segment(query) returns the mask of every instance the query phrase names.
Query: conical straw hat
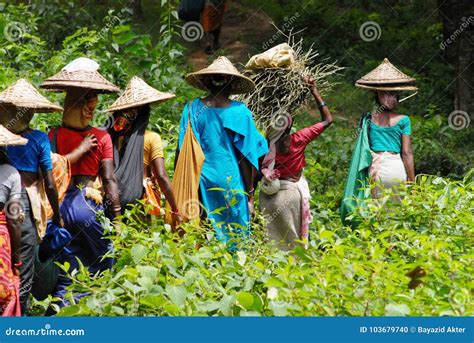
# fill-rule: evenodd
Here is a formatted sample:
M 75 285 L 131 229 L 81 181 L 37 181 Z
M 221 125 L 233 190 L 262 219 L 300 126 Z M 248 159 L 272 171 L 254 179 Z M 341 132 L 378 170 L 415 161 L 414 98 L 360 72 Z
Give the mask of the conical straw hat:
M 367 89 L 382 90 L 418 90 L 413 84 L 416 80 L 414 78 L 410 77 L 402 72 L 397 68 L 386 58 L 381 64 L 373 70 L 358 80 L 356 82 L 356 86 Z
M 22 137 L 11 132 L 2 125 L 0 125 L 0 147 L 8 146 L 21 145 L 26 145 L 28 142 L 28 140 Z
M 52 91 L 67 91 L 67 89 L 72 87 L 77 88 L 93 89 L 101 93 L 117 92 L 121 89 L 107 80 L 98 72 L 99 65 L 94 60 L 82 57 L 73 61 L 67 65 L 58 73 L 44 81 L 40 87 L 48 89 Z
M 37 91 L 38 90 L 25 79 L 20 79 L 0 93 L 0 104 L 5 104 L 12 105 L 17 107 L 34 109 L 37 112 L 52 112 L 56 111 L 60 112 L 64 110 L 62 107 L 51 102 Z
M 144 81 L 140 77 L 134 76 L 129 82 L 125 90 L 121 96 L 105 111 L 110 112 L 114 112 L 118 110 L 122 110 L 127 108 L 131 108 L 144 105 L 153 103 L 162 102 L 170 99 L 175 97 L 175 94 L 161 92 L 150 86 Z
M 220 56 L 209 66 L 199 71 L 186 75 L 186 81 L 192 86 L 206 91 L 208 90 L 203 82 L 203 77 L 214 75 L 228 75 L 233 76 L 231 84 L 232 89 L 231 94 L 239 94 L 251 92 L 255 87 L 254 82 L 240 73 L 234 65 L 224 56 Z
M 415 86 L 405 85 L 389 85 L 385 86 L 381 85 L 379 86 L 375 85 L 373 86 L 369 85 L 365 85 L 356 83 L 355 85 L 360 88 L 372 90 L 391 91 L 416 91 L 419 89 Z

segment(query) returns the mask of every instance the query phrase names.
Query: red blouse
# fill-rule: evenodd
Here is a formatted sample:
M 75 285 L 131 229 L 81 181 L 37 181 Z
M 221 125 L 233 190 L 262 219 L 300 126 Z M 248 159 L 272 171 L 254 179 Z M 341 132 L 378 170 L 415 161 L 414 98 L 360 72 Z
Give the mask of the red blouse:
M 98 142 L 98 146 L 91 151 L 87 153 L 77 162 L 71 165 L 72 173 L 73 176 L 78 175 L 95 176 L 99 175 L 99 170 L 102 160 L 113 160 L 113 148 L 110 135 L 106 131 L 96 128 L 92 128 L 82 131 L 78 131 L 66 128 L 58 128 L 50 131 L 48 135 L 51 142 L 53 143 L 53 134 L 56 130 L 56 152 L 61 155 L 67 155 L 79 146 L 83 139 L 89 134 L 94 134 L 97 138 Z
M 292 134 L 289 152 L 285 154 L 276 153 L 274 169 L 279 170 L 281 178 L 290 177 L 294 178 L 299 176 L 299 174 L 306 164 L 304 153 L 307 145 L 321 134 L 325 128 L 321 122 L 298 131 Z

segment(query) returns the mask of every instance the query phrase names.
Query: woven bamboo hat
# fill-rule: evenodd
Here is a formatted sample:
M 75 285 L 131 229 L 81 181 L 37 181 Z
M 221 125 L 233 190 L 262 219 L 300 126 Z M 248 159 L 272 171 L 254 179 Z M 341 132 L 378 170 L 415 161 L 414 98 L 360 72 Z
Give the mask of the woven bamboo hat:
M 114 112 L 120 110 L 126 109 L 153 103 L 163 102 L 167 100 L 171 99 L 175 97 L 175 95 L 170 93 L 161 92 L 150 86 L 144 81 L 140 77 L 134 76 L 129 82 L 125 90 L 121 96 L 105 111 L 110 112 Z
M 417 87 L 414 84 L 416 80 L 414 78 L 410 77 L 402 72 L 397 68 L 386 58 L 385 58 L 381 64 L 373 70 L 355 82 L 355 85 L 361 88 L 375 90 L 398 91 L 416 91 Z
M 234 65 L 224 56 L 220 56 L 209 66 L 199 71 L 187 75 L 185 79 L 192 86 L 199 89 L 207 91 L 208 90 L 203 80 L 206 76 L 217 75 L 227 75 L 232 76 L 231 88 L 232 87 L 231 94 L 239 94 L 251 92 L 256 87 L 253 81 L 240 73 Z
M 99 68 L 99 64 L 88 58 L 82 57 L 77 59 L 76 59 L 67 65 L 58 73 L 44 81 L 40 87 L 53 91 L 60 92 L 66 91 L 70 88 L 77 88 L 92 89 L 97 91 L 100 93 L 108 93 L 121 91 L 118 87 L 107 80 L 97 71 Z
M 8 146 L 21 145 L 26 145 L 28 142 L 28 140 L 22 137 L 11 132 L 2 125 L 0 125 L 0 147 Z
M 11 105 L 17 107 L 33 109 L 37 112 L 59 112 L 64 111 L 62 107 L 51 102 L 37 91 L 38 90 L 25 79 L 20 79 L 0 93 L 0 104 Z

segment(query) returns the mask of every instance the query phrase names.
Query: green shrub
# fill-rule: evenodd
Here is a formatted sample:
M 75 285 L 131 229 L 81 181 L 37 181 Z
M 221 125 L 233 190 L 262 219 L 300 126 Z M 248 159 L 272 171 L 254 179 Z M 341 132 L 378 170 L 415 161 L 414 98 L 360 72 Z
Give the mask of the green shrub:
M 336 117 L 336 123 L 308 147 L 306 174 L 313 196 L 311 207 L 315 218 L 310 228 L 310 247 L 286 253 L 274 249 L 266 240 L 263 220 L 260 216 L 255 219 L 252 238 L 246 249 L 232 253 L 216 241 L 210 227 L 187 224 L 184 238 L 176 237 L 160 219 L 145 221 L 144 207 L 138 206 L 125 214 L 124 223 L 110 231 L 115 245 L 116 264 L 113 271 L 91 278 L 83 267 L 75 276 L 71 292 L 92 292 L 79 303 L 61 310 L 60 315 L 321 315 L 473 315 L 472 282 L 473 173 L 467 173 L 472 167 L 472 130 L 452 131 L 446 123 L 446 95 L 433 97 L 446 85 L 443 77 L 426 76 L 435 69 L 445 76 L 443 69 L 437 62 L 428 64 L 429 71 L 420 75 L 421 93 L 401 108 L 402 113 L 413 114 L 413 144 L 417 172 L 448 176 L 452 179 L 419 175 L 417 184 L 404 190 L 406 196 L 400 204 L 388 203 L 388 195 L 379 202 L 373 201 L 357 214 L 363 223 L 355 231 L 341 225 L 338 210 L 360 113 L 370 110 L 372 100 L 369 95 L 351 86 L 356 78 L 374 66 L 380 55 L 366 56 L 364 42 L 348 47 L 347 28 L 356 35 L 358 26 L 368 18 L 377 19 L 375 11 L 378 5 L 369 4 L 370 15 L 353 8 L 342 21 L 332 20 L 341 10 L 320 1 L 309 10 L 329 14 L 320 18 L 334 24 L 334 33 L 320 43 L 323 56 L 340 57 L 333 48 L 346 47 L 351 54 L 365 63 L 361 66 L 352 66 L 344 58 L 343 65 L 349 65 L 339 86 L 326 99 Z M 162 134 L 167 154 L 167 168 L 171 171 L 176 145 L 178 121 L 185 101 L 201 94 L 183 83 L 185 50 L 178 42 L 173 10 L 162 5 L 159 33 L 145 33 L 134 25 L 129 9 L 110 11 L 98 10 L 98 19 L 92 25 L 77 12 L 78 17 L 72 36 L 56 24 L 49 28 L 42 15 L 54 1 L 31 7 L 8 5 L 0 15 L 0 30 L 15 21 L 24 32 L 17 41 L 0 37 L 0 83 L 4 86 L 23 76 L 38 85 L 73 59 L 84 55 L 99 61 L 103 75 L 123 88 L 132 75 L 139 75 L 158 89 L 175 92 L 178 99 L 154 107 L 149 127 Z M 440 31 L 436 24 L 427 23 L 431 38 L 425 42 L 419 38 L 422 27 L 411 32 L 409 26 L 402 33 L 425 50 L 435 43 Z M 45 131 L 60 124 L 60 114 L 38 114 L 33 121 L 34 126 Z M 117 95 L 102 95 L 94 125 L 100 125 L 107 119 L 103 111 Z M 296 128 L 316 122 L 313 117 L 302 113 L 296 120 Z M 407 21 L 419 10 L 420 2 L 405 10 L 397 7 Z M 52 300 L 35 303 L 32 314 L 41 315 Z M 389 40 L 399 35 L 390 25 L 382 34 Z M 406 64 L 414 71 L 420 63 L 421 55 Z M 61 104 L 64 95 L 48 93 L 48 97 Z M 67 5 L 57 14 L 64 20 L 64 13 L 75 12 Z M 307 34 L 317 36 L 321 21 Z M 278 14 L 284 16 L 290 13 L 283 10 Z M 286 6 L 297 6 L 287 0 Z
M 277 315 L 433 315 L 472 315 L 474 311 L 472 295 L 473 284 L 471 275 L 474 271 L 472 257 L 474 216 L 472 212 L 473 202 L 474 170 L 463 182 L 454 182 L 439 177 L 419 176 L 416 184 L 401 191 L 404 198 L 400 204 L 389 202 L 390 193 L 378 201 L 371 201 L 366 209 L 356 214 L 362 218 L 362 225 L 356 231 L 342 226 L 337 212 L 327 209 L 321 220 L 317 212 L 308 250 L 298 248 L 289 253 L 278 251 L 265 241 L 262 225 L 255 223 L 253 236 L 246 249 L 232 253 L 215 240 L 210 228 L 187 225 L 185 237 L 180 238 L 172 234 L 167 226 L 157 221 L 150 225 L 144 220 L 143 207 L 138 206 L 126 216 L 127 225 L 123 224 L 112 231 L 117 262 L 113 270 L 91 279 L 84 268 L 74 276 L 73 292 L 92 292 L 91 296 L 82 299 L 79 303 L 61 310 L 61 316 L 80 315 L 92 316 L 126 315 L 138 316 L 155 315 L 214 316 Z

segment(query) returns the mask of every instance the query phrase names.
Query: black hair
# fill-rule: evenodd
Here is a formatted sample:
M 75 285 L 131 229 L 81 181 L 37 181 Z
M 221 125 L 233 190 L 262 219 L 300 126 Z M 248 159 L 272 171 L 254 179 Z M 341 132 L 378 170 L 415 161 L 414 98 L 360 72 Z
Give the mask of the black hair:
M 378 97 L 378 92 L 376 92 L 378 91 L 374 92 L 374 100 L 376 104 L 380 107 L 383 105 L 380 104 L 379 95 Z
M 0 148 L 0 164 L 9 164 L 9 161 L 5 148 L 1 147 Z
M 146 104 L 139 107 L 138 116 L 144 116 L 148 118 L 149 117 L 151 112 L 151 108 L 149 104 Z

